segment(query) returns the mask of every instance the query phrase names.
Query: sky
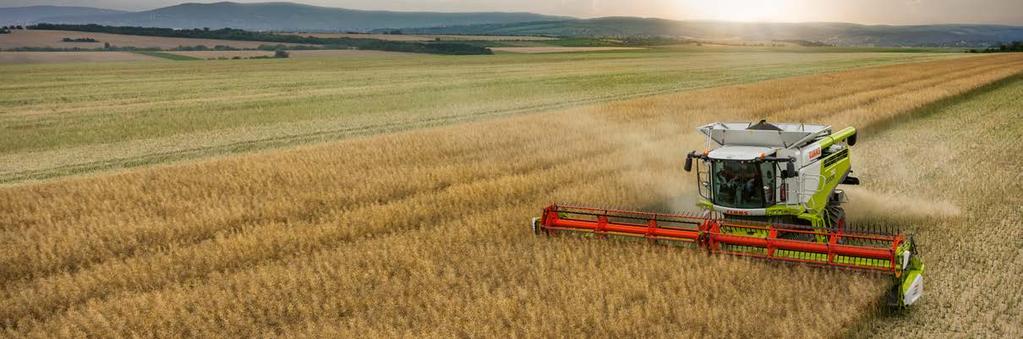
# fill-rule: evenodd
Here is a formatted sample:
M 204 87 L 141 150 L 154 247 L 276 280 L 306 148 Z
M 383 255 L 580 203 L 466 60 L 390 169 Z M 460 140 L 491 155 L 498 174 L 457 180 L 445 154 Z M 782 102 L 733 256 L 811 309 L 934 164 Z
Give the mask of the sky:
M 848 22 L 868 24 L 992 23 L 997 24 L 1023 25 L 1023 0 L 639 0 L 387 0 L 294 0 L 294 2 L 333 7 L 378 10 L 463 12 L 468 11 L 519 11 L 579 17 L 626 16 L 653 17 L 683 20 L 765 21 L 772 22 Z M 186 2 L 181 0 L 0 0 L 0 7 L 50 4 L 85 6 L 131 10 L 146 10 Z M 232 0 L 236 2 L 265 2 L 270 0 Z M 193 0 L 190 2 L 216 2 L 212 1 Z

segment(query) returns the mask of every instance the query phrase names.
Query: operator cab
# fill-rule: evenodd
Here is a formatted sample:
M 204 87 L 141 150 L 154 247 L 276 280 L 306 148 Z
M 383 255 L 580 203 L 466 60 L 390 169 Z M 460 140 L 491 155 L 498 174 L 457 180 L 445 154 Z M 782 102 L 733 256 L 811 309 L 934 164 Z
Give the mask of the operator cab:
M 821 125 L 793 124 L 773 124 L 762 120 L 756 123 L 713 123 L 700 127 L 699 131 L 707 136 L 709 150 L 702 154 L 690 153 L 686 158 L 686 171 L 691 171 L 693 159 L 698 160 L 697 171 L 700 195 L 707 203 L 706 207 L 730 215 L 762 216 L 767 214 L 767 208 L 780 204 L 790 204 L 788 179 L 798 176 L 795 165 L 800 162 L 801 148 L 814 142 L 830 133 L 830 127 Z
M 777 201 L 776 188 L 779 181 L 779 165 L 776 161 L 768 160 L 776 151 L 770 147 L 754 146 L 722 146 L 706 155 L 704 169 L 698 171 L 702 185 L 701 189 L 701 195 L 715 205 L 726 208 L 741 209 L 763 209 L 774 205 Z
M 776 204 L 777 162 L 765 160 L 767 156 L 775 153 L 775 149 L 764 147 L 740 146 L 718 148 L 707 155 L 709 167 L 709 189 L 700 191 L 709 200 L 715 205 L 729 208 L 746 209 L 762 209 Z

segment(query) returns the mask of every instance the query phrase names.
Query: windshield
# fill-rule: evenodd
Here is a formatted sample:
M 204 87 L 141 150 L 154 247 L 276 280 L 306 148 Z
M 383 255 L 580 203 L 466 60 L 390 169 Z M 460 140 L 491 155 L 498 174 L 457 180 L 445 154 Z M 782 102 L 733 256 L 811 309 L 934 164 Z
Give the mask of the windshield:
M 740 208 L 764 208 L 773 203 L 774 193 L 774 164 L 770 162 L 744 161 L 733 160 L 711 160 L 712 166 L 712 200 L 714 204 L 727 207 Z

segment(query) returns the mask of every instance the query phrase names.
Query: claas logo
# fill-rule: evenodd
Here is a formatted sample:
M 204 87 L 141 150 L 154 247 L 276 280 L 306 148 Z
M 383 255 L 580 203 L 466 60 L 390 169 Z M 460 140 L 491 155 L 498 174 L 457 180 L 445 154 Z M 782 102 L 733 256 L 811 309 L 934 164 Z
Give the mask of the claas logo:
M 821 154 L 821 148 L 817 148 L 812 150 L 809 152 L 809 159 L 811 160 L 816 158 L 820 156 Z

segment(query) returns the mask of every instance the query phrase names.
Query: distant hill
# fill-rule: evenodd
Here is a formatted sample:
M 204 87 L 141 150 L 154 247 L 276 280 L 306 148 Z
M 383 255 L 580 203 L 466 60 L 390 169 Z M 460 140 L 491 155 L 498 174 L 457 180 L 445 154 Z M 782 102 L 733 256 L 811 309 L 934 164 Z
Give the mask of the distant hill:
M 48 18 L 74 16 L 100 16 L 129 13 L 123 11 L 85 7 L 53 6 L 27 6 L 29 7 L 0 8 L 0 25 L 22 25 L 35 23 Z
M 301 31 L 366 31 L 385 28 L 396 29 L 416 27 L 486 24 L 556 20 L 564 20 L 568 18 L 527 13 L 482 12 L 478 13 L 402 12 L 386 11 L 370 11 L 323 7 L 282 2 L 260 3 L 246 3 L 221 2 L 208 4 L 188 3 L 146 11 L 111 14 L 86 14 L 52 15 L 38 19 L 34 22 L 77 24 L 96 24 L 116 26 L 131 26 L 181 28 L 234 28 L 250 30 Z
M 20 24 L 47 23 L 178 28 L 233 28 L 256 31 L 359 32 L 401 29 L 402 33 L 417 34 L 530 35 L 581 37 L 661 37 L 719 41 L 805 41 L 840 46 L 874 46 L 897 47 L 904 46 L 983 47 L 994 46 L 1001 42 L 1023 40 L 1023 27 L 1014 26 L 958 24 L 902 26 L 849 24 L 845 23 L 750 23 L 703 21 L 688 21 L 627 17 L 613 17 L 582 19 L 526 13 L 483 12 L 463 13 L 371 11 L 312 6 L 285 2 L 249 3 L 220 2 L 209 4 L 189 3 L 140 12 L 127 12 L 80 7 L 38 6 L 0 9 L 0 24 Z
M 892 26 L 886 25 L 864 25 L 844 23 L 751 23 L 700 21 L 686 21 L 625 17 L 608 17 L 594 19 L 471 25 L 402 29 L 408 34 L 477 34 L 500 35 L 538 35 L 592 37 L 669 37 L 724 41 L 732 40 L 740 41 L 805 40 L 840 46 L 936 46 L 959 47 L 987 46 L 1008 41 L 1023 40 L 1023 27 L 1016 26 L 955 24 L 943 25 Z

